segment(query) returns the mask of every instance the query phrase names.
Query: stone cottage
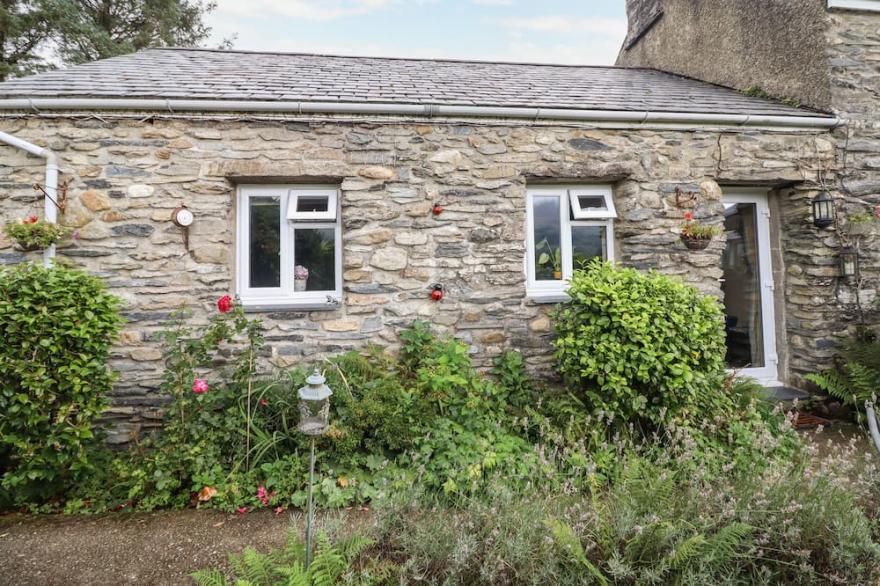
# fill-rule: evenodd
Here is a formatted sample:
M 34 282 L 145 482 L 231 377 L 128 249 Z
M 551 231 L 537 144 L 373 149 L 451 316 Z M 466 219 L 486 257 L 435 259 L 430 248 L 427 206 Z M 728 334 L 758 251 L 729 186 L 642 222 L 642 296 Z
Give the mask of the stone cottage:
M 508 348 L 520 349 L 537 372 L 549 369 L 549 307 L 565 299 L 565 280 L 581 261 L 595 257 L 676 275 L 726 302 L 730 364 L 770 384 L 794 383 L 828 359 L 835 334 L 857 319 L 838 267 L 839 242 L 834 229 L 821 230 L 812 223 L 811 200 L 824 190 L 840 198 L 841 140 L 849 121 L 833 104 L 797 107 L 648 67 L 593 67 L 348 57 L 182 49 L 156 49 L 0 83 L 0 214 L 6 221 L 44 208 L 32 187 L 56 161 L 68 201 L 57 220 L 77 230 L 79 239 L 56 254 L 102 276 L 124 301 L 127 323 L 111 364 L 121 374 L 111 412 L 119 442 L 157 423 L 164 399 L 154 392 L 162 369 L 156 335 L 173 310 L 186 306 L 204 317 L 220 295 L 232 293 L 265 322 L 272 363 L 283 367 L 374 342 L 394 346 L 398 329 L 422 318 L 466 341 L 479 365 Z M 678 237 L 686 212 L 724 229 L 706 250 L 688 250 Z M 0 263 L 39 259 L 1 242 Z M 841 16 L 820 14 L 829 29 Z M 445 295 L 437 302 L 430 293 L 439 286 Z

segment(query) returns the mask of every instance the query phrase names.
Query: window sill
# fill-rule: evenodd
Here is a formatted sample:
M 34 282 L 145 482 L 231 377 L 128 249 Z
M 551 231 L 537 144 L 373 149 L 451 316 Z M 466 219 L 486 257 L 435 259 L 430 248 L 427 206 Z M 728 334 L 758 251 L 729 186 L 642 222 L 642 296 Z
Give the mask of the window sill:
M 564 303 L 570 301 L 570 297 L 564 292 L 533 291 L 531 292 L 527 292 L 527 300 L 534 304 L 549 304 Z
M 320 301 L 298 301 L 294 300 L 284 301 L 280 301 L 242 300 L 242 307 L 246 313 L 254 313 L 280 311 L 288 310 L 295 311 L 331 311 L 339 309 L 342 305 L 338 299 L 332 302 Z

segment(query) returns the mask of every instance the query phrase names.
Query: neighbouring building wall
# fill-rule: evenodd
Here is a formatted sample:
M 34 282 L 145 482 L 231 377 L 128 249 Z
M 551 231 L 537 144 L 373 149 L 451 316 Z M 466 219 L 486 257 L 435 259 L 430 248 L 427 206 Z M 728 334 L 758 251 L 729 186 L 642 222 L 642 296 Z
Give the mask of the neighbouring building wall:
M 757 86 L 777 98 L 791 98 L 813 108 L 826 109 L 832 104 L 825 50 L 825 0 L 626 0 L 631 29 L 617 59 L 617 65 L 654 68 L 738 89 Z
M 622 264 L 678 275 L 709 293 L 720 294 L 722 237 L 703 252 L 688 252 L 677 238 L 685 211 L 676 206 L 676 189 L 696 195 L 696 218 L 722 222 L 719 184 L 776 184 L 802 181 L 804 160 L 831 165 L 834 147 L 827 134 L 744 131 L 606 130 L 553 126 L 528 126 L 481 123 L 226 121 L 202 119 L 118 119 L 108 114 L 78 119 L 32 116 L 0 118 L 0 129 L 57 151 L 70 191 L 70 205 L 60 221 L 79 230 L 79 240 L 59 255 L 107 279 L 113 292 L 123 298 L 126 326 L 113 352 L 112 367 L 120 373 L 109 417 L 117 423 L 112 440 L 120 442 L 159 424 L 166 398 L 156 392 L 162 367 L 158 334 L 172 311 L 186 306 L 204 320 L 219 297 L 234 288 L 235 183 L 267 181 L 339 184 L 341 190 L 344 298 L 341 309 L 330 311 L 278 311 L 263 314 L 273 365 L 285 367 L 374 342 L 395 347 L 397 331 L 419 318 L 468 342 L 477 364 L 485 366 L 505 348 L 520 348 L 533 370 L 549 371 L 551 327 L 544 306 L 525 298 L 525 187 L 544 181 L 613 183 L 618 219 L 614 222 L 617 257 Z M 830 281 L 833 271 L 827 258 L 811 255 L 823 239 L 811 225 L 808 201 L 816 192 L 794 190 L 776 195 L 785 210 L 786 248 L 795 250 L 800 268 L 789 272 L 805 300 L 795 299 L 794 318 L 806 320 L 824 289 L 816 289 L 815 272 Z M 31 186 L 42 178 L 43 161 L 3 145 L 0 149 L 0 217 L 8 220 L 42 208 Z M 187 254 L 180 229 L 169 222 L 170 212 L 184 201 L 195 215 Z M 0 241 L 0 263 L 18 263 L 30 258 Z M 798 341 L 791 367 L 803 371 L 814 359 Z M 429 284 L 445 283 L 449 293 L 440 304 L 429 300 Z M 803 324 L 804 335 L 814 346 L 827 331 Z M 446 209 L 439 217 L 430 213 L 435 201 Z
M 805 104 L 835 112 L 844 123 L 834 131 L 836 162 L 828 167 L 813 167 L 803 177 L 815 185 L 822 180 L 836 199 L 841 220 L 849 213 L 865 213 L 880 202 L 880 0 L 874 0 L 876 11 L 827 8 L 824 0 L 629 0 L 628 7 L 635 17 L 630 24 L 630 43 L 640 31 L 645 33 L 630 49 L 622 48 L 617 64 L 653 67 L 741 89 L 756 85 L 776 96 L 793 98 Z M 784 289 L 786 298 L 788 341 L 791 381 L 800 384 L 799 375 L 811 372 L 830 361 L 839 343 L 853 335 L 857 323 L 878 324 L 877 288 L 880 283 L 880 236 L 863 237 L 859 243 L 862 277 L 858 283 L 839 279 L 838 254 L 844 242 L 834 227 L 818 234 L 804 222 L 803 215 L 809 204 L 806 194 L 792 193 L 779 198 L 780 241 L 786 268 Z M 649 15 L 663 12 L 658 21 Z

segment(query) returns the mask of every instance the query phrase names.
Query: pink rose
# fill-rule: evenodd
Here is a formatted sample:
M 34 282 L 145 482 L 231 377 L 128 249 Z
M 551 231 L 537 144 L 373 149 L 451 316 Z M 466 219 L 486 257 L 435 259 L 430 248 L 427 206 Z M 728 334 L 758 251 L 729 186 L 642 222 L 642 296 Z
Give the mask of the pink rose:
M 195 378 L 193 384 L 192 389 L 194 393 L 199 394 L 203 394 L 209 391 L 209 385 L 205 379 Z

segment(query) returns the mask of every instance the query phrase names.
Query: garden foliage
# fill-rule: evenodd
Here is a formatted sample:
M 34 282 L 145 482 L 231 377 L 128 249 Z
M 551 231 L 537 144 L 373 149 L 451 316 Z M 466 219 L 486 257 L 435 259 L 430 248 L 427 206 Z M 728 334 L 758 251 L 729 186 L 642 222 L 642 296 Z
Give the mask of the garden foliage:
M 863 409 L 865 401 L 876 401 L 876 397 L 880 390 L 880 340 L 872 330 L 862 329 L 854 340 L 845 345 L 835 357 L 833 368 L 818 373 L 807 375 L 806 378 L 828 394 L 858 409 Z
M 106 365 L 111 344 L 121 323 L 116 300 L 100 280 L 80 271 L 60 266 L 47 268 L 30 263 L 0 270 L 0 405 L 0 474 L 2 478 L 3 501 L 19 504 L 47 499 L 76 483 L 90 468 L 87 449 L 95 438 L 95 422 L 105 407 L 113 376 Z
M 654 272 L 645 274 L 629 268 L 617 268 L 609 263 L 593 262 L 588 270 L 575 272 L 568 290 L 572 302 L 559 306 L 554 316 L 557 337 L 554 342 L 559 371 L 573 391 L 579 394 L 590 412 L 604 414 L 619 426 L 637 422 L 649 430 L 666 427 L 671 424 L 688 425 L 732 414 L 733 402 L 723 390 L 725 376 L 723 314 L 718 301 L 671 277 Z

